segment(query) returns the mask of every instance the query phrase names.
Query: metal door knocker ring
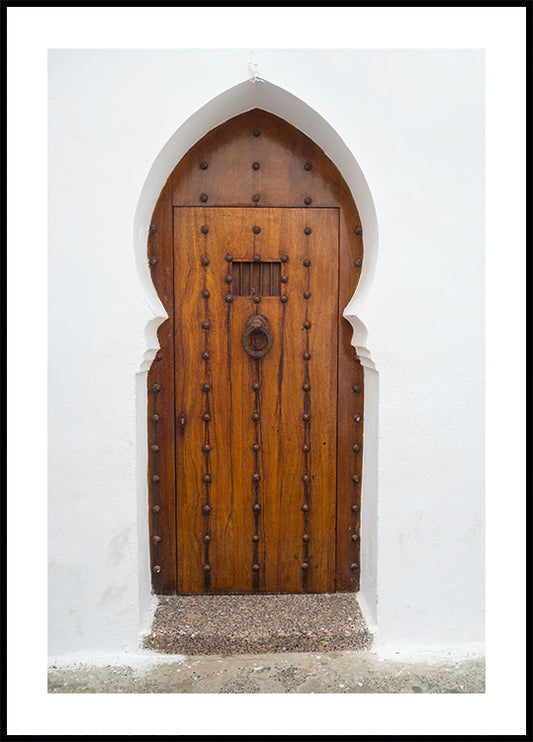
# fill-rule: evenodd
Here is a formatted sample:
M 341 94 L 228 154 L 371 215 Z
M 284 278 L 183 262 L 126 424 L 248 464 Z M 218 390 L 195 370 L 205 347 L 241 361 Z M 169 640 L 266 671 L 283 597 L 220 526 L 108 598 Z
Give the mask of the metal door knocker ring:
M 273 341 L 269 326 L 268 320 L 263 315 L 255 314 L 248 318 L 246 322 L 242 340 L 243 347 L 247 354 L 254 358 L 262 358 L 269 352 L 272 347 Z

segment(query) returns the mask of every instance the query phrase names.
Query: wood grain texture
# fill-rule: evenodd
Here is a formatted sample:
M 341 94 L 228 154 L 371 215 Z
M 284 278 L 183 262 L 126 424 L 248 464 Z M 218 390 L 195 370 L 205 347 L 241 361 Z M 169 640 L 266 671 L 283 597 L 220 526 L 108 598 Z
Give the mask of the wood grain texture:
M 161 594 L 174 594 L 176 590 L 175 468 L 174 437 L 174 378 L 173 322 L 170 318 L 159 327 L 158 336 L 160 347 L 148 374 L 148 412 L 147 425 L 149 504 L 149 520 L 152 576 L 154 592 Z M 148 238 L 148 255 L 152 276 L 168 314 L 172 318 L 174 305 L 173 284 L 172 212 L 170 193 L 163 191 L 153 215 Z M 158 392 L 153 392 L 154 384 L 161 388 Z M 159 477 L 158 483 L 151 480 L 155 476 Z M 158 420 L 153 419 L 154 414 L 158 416 Z
M 176 418 L 184 412 L 187 422 L 176 436 L 178 587 L 179 593 L 220 592 L 291 592 L 335 590 L 336 410 L 330 399 L 335 399 L 337 382 L 336 345 L 337 309 L 329 299 L 337 296 L 338 210 L 332 209 L 182 208 L 175 208 L 174 225 L 175 253 L 175 362 Z M 289 300 L 264 295 L 257 304 L 251 296 L 227 300 L 228 251 L 234 259 L 252 262 L 255 254 L 267 261 L 280 261 L 283 254 L 289 256 L 283 270 L 288 279 L 283 291 Z M 259 361 L 246 354 L 241 340 L 249 316 L 260 312 L 267 317 L 273 337 L 272 350 Z M 302 448 L 304 441 L 304 384 L 306 365 L 311 366 L 311 451 L 307 461 Z M 310 536 L 309 558 L 305 561 L 302 537 L 306 530 Z M 302 478 L 308 471 L 311 478 L 307 500 Z M 303 325 L 307 315 L 311 318 L 310 342 Z M 307 529 L 302 504 L 310 502 Z M 256 532 L 259 537 L 256 559 L 252 538 Z M 253 504 L 260 504 L 256 528 Z M 207 439 L 211 448 L 207 454 L 201 450 Z M 252 448 L 255 441 L 261 445 L 257 457 Z M 307 225 L 312 225 L 312 235 L 303 234 Z M 251 229 L 258 224 L 262 231 L 256 235 Z M 305 361 L 303 353 L 311 351 L 311 360 Z M 203 542 L 206 534 L 209 538 L 208 553 Z M 252 385 L 261 383 L 257 395 Z M 261 477 L 256 486 L 252 475 Z M 206 586 L 206 565 L 210 582 Z M 201 509 L 209 503 L 208 514 Z
M 161 536 L 161 542 L 151 544 L 153 565 L 162 571 L 152 573 L 155 593 L 178 592 L 178 575 L 206 591 L 275 591 L 281 580 L 291 590 L 357 590 L 359 586 L 359 542 L 351 539 L 359 530 L 360 484 L 352 481 L 354 475 L 361 477 L 362 454 L 351 447 L 358 441 L 362 449 L 363 423 L 362 369 L 350 344 L 352 329 L 341 314 L 355 290 L 364 258 L 359 216 L 351 194 L 337 168 L 317 145 L 288 123 L 267 112 L 256 109 L 229 120 L 206 135 L 185 155 L 169 178 L 155 209 L 153 223 L 158 222 L 158 231 L 149 238 L 148 258 L 158 251 L 158 263 L 151 268 L 155 286 L 170 318 L 158 331 L 163 354 L 149 372 L 149 447 L 156 429 L 162 448 L 155 456 L 148 448 L 150 507 L 161 502 L 161 513 L 150 516 L 151 535 Z M 235 323 L 247 320 L 240 313 L 241 296 L 230 305 L 224 302 L 225 326 L 214 327 L 209 338 L 211 357 L 208 364 L 201 358 L 200 369 L 213 381 L 223 369 L 223 353 L 232 359 L 231 372 L 209 399 L 213 419 L 207 426 L 215 437 L 208 464 L 223 478 L 233 477 L 233 490 L 242 493 L 231 504 L 213 506 L 209 516 L 194 516 L 191 532 L 196 543 L 187 548 L 175 537 L 180 528 L 175 475 L 187 454 L 179 450 L 181 426 L 172 420 L 179 407 L 169 413 L 174 381 L 179 385 L 179 364 L 174 364 L 173 345 L 180 322 L 174 311 L 174 294 L 179 305 L 191 289 L 183 286 L 183 279 L 193 267 L 192 255 L 198 253 L 216 235 L 198 233 L 186 245 L 176 242 L 184 256 L 182 266 L 173 266 L 172 207 L 194 207 L 196 226 L 202 226 L 212 207 L 246 207 L 243 212 L 267 213 L 270 206 L 311 216 L 322 211 L 336 215 L 336 246 L 329 241 L 315 247 L 325 258 L 337 260 L 338 293 L 332 299 L 337 329 L 328 339 L 330 358 L 337 359 L 339 393 L 330 393 L 326 414 L 333 409 L 337 417 L 332 435 L 336 446 L 321 458 L 313 440 L 313 451 L 299 463 L 311 467 L 313 479 L 305 492 L 300 478 L 300 495 L 309 494 L 311 507 L 307 515 L 290 507 L 296 469 L 294 455 L 285 462 L 286 441 L 280 435 L 275 443 L 264 431 L 264 416 L 279 415 L 281 429 L 290 430 L 291 407 L 311 405 L 311 420 L 306 424 L 312 437 L 316 435 L 315 384 L 308 400 L 300 387 L 287 396 L 284 387 L 272 410 L 280 363 L 275 346 L 261 363 L 261 371 L 253 359 L 238 368 L 234 360 L 242 350 Z M 233 215 L 221 220 L 223 231 L 236 259 L 250 259 L 269 240 L 286 239 L 296 227 L 286 224 L 272 213 L 249 247 L 248 222 L 236 223 Z M 302 548 L 302 527 L 320 530 L 322 493 L 314 471 L 333 462 L 335 470 L 328 488 L 338 487 L 333 517 L 336 542 L 333 551 L 316 547 L 316 535 Z M 288 283 L 280 288 L 290 296 L 285 305 L 276 297 L 263 297 L 257 311 L 275 304 L 272 334 L 296 330 L 288 307 L 294 306 L 291 293 L 302 278 L 291 272 L 294 263 L 287 263 Z M 214 307 L 211 272 L 221 267 L 210 262 L 192 282 L 196 290 L 208 287 L 210 298 L 195 297 L 197 317 L 207 306 Z M 258 430 L 261 437 L 262 450 L 237 466 L 228 464 L 225 456 L 236 448 L 250 446 Z M 206 433 L 206 421 L 194 419 L 196 413 L 204 414 L 201 401 L 192 405 L 194 423 L 188 415 L 184 436 L 199 442 Z M 184 508 L 194 509 L 199 497 L 208 498 L 215 480 L 187 493 Z M 279 529 L 274 551 L 266 548 L 266 537 L 284 518 L 289 518 L 286 536 Z M 264 479 L 266 449 L 273 482 L 278 476 L 279 490 L 272 496 Z M 297 373 L 296 355 L 283 353 L 283 376 Z M 260 423 L 245 419 L 244 407 L 260 404 L 262 416 Z M 230 424 L 231 434 L 217 441 L 215 419 Z M 259 563 L 259 570 L 250 575 L 249 567 L 226 568 L 237 557 L 242 564 Z M 237 533 L 250 528 L 260 541 L 245 543 Z M 260 516 L 246 511 L 245 503 L 261 502 Z M 150 417 L 155 406 L 164 413 L 154 429 Z M 158 378 L 166 380 L 160 393 L 150 393 L 150 387 Z M 310 565 L 304 576 L 293 566 L 305 559 Z M 250 389 L 260 373 L 262 386 L 260 393 Z M 308 308 L 315 310 L 317 293 L 313 288 Z M 250 484 L 249 478 L 255 473 L 262 475 L 259 483 Z M 271 561 L 273 552 L 292 555 Z M 160 482 L 151 482 L 151 474 L 157 470 Z M 315 364 L 313 357 L 307 364 L 311 375 Z M 186 375 L 197 372 L 190 361 Z M 362 419 L 356 426 L 352 416 L 359 413 Z M 228 284 L 215 288 L 225 295 Z M 315 226 L 306 240 L 315 240 Z M 209 544 L 197 541 L 210 534 Z M 208 559 L 211 569 L 206 572 L 202 566 Z M 309 330 L 309 342 L 314 345 L 313 330 Z M 352 392 L 353 384 L 361 386 L 361 392 Z M 236 505 L 243 511 L 233 518 Z M 309 271 L 310 281 L 319 275 Z M 198 343 L 190 336 L 186 342 Z

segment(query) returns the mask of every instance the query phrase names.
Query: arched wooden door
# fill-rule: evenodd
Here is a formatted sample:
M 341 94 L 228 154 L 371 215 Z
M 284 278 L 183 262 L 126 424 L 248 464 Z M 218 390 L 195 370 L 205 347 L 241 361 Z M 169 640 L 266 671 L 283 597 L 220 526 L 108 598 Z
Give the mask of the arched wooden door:
M 358 589 L 361 461 L 363 437 L 363 370 L 350 344 L 351 328 L 341 315 L 357 284 L 363 259 L 362 232 L 356 207 L 342 176 L 325 154 L 306 136 L 275 115 L 256 109 L 223 123 L 200 140 L 177 165 L 161 194 L 152 219 L 148 248 L 153 280 L 170 318 L 159 328 L 160 347 L 149 373 L 148 435 L 151 549 L 154 592 L 164 594 L 279 592 L 327 592 Z

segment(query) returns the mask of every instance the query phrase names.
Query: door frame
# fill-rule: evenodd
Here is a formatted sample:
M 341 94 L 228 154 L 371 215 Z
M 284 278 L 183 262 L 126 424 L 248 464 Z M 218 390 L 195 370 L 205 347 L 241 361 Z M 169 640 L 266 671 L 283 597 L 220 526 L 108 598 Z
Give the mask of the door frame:
M 295 192 L 290 203 L 268 199 L 268 186 L 260 205 L 274 207 L 320 205 L 339 209 L 339 285 L 337 439 L 336 591 L 359 591 L 360 559 L 360 522 L 363 436 L 364 370 L 351 342 L 352 326 L 340 313 L 353 295 L 360 277 L 363 261 L 362 227 L 357 208 L 348 186 L 336 166 L 312 140 L 283 119 L 257 108 L 233 118 L 209 132 L 192 147 L 176 166 L 164 187 L 154 210 L 148 234 L 148 261 L 154 285 L 169 317 L 158 329 L 159 349 L 148 373 L 148 472 L 151 569 L 153 593 L 176 594 L 176 481 L 174 467 L 174 442 L 176 434 L 173 387 L 174 360 L 173 353 L 173 317 L 174 313 L 172 216 L 173 206 L 202 206 L 204 193 L 198 194 L 199 178 L 210 169 L 204 166 L 206 159 L 222 140 L 229 141 L 247 131 L 253 147 L 255 132 L 269 129 L 279 135 L 280 140 L 293 145 L 289 153 L 309 177 L 307 189 L 314 196 L 309 204 L 306 196 Z M 248 192 L 243 197 L 225 199 L 224 188 L 218 189 L 211 180 L 212 193 L 207 198 L 209 206 L 253 206 Z

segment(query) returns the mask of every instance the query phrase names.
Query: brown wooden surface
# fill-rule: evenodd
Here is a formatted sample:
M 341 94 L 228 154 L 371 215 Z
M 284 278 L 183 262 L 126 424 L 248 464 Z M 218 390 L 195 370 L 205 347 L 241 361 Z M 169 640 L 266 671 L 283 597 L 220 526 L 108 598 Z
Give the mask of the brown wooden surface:
M 173 304 L 172 207 L 196 206 L 199 214 L 212 207 L 254 207 L 258 211 L 268 207 L 295 207 L 310 214 L 323 208 L 336 209 L 339 252 L 338 275 L 338 297 L 332 297 L 336 312 L 337 334 L 328 340 L 332 359 L 338 346 L 337 453 L 333 455 L 337 471 L 336 544 L 334 557 L 320 558 L 321 568 L 309 541 L 307 551 L 297 551 L 294 542 L 294 562 L 309 557 L 304 590 L 357 590 L 359 585 L 359 543 L 350 538 L 359 528 L 359 514 L 351 509 L 360 505 L 360 484 L 352 481 L 353 473 L 361 477 L 362 452 L 356 453 L 351 448 L 359 439 L 362 449 L 363 413 L 362 369 L 350 344 L 352 329 L 341 314 L 357 286 L 363 255 L 362 236 L 354 231 L 361 225 L 354 201 L 340 173 L 319 147 L 299 131 L 272 114 L 256 109 L 232 119 L 210 132 L 197 143 L 178 164 L 163 190 L 154 214 L 153 222 L 158 231 L 149 238 L 148 258 L 155 257 L 158 263 L 151 267 L 154 284 L 171 319 L 162 325 L 158 335 L 163 353 L 161 358 L 153 363 L 148 376 L 149 399 L 148 442 L 150 508 L 159 503 L 161 511 L 150 516 L 151 535 L 159 536 L 160 542 L 151 544 L 154 592 L 173 593 L 177 591 L 176 554 L 182 547 L 176 537 L 176 498 L 174 446 L 180 439 L 180 424 L 174 426 L 170 410 L 174 403 L 173 377 L 174 369 L 173 329 L 176 324 Z M 259 571 L 252 576 L 252 590 L 273 590 L 272 571 L 263 551 L 265 527 L 276 508 L 258 519 L 260 541 L 252 552 L 252 559 L 261 562 Z M 233 591 L 235 587 L 222 579 L 212 541 L 207 549 L 203 543 L 192 548 L 191 553 L 214 562 L 208 575 L 203 575 L 204 590 Z M 218 394 L 212 400 L 218 415 L 222 414 L 216 405 L 231 405 L 238 388 L 244 393 L 248 375 L 258 372 L 251 358 L 250 367 L 240 372 L 233 371 L 231 379 L 232 398 L 224 400 Z M 215 349 L 234 352 L 233 341 L 214 333 L 212 341 Z M 289 303 L 281 305 L 278 297 L 263 297 L 258 311 L 272 302 L 288 311 Z M 235 544 L 233 525 L 223 529 L 238 555 L 241 547 Z M 315 517 L 316 484 L 314 479 L 311 484 L 312 508 L 306 518 Z M 244 299 L 236 296 L 228 314 L 230 324 L 237 316 L 236 305 Z M 251 472 L 243 462 L 241 473 L 232 475 L 242 484 Z M 159 454 L 152 454 L 150 447 L 154 433 L 161 443 Z M 154 408 L 164 413 L 155 425 L 150 419 Z M 285 458 L 280 442 L 275 465 L 279 467 Z M 164 380 L 160 393 L 151 392 L 151 386 L 159 380 Z M 329 575 L 327 587 L 316 587 L 326 571 Z M 262 479 L 257 487 L 257 495 L 263 497 L 265 484 Z M 296 360 L 284 358 L 284 365 L 289 371 Z M 291 581 L 291 570 L 287 567 L 281 579 Z M 201 520 L 192 531 L 198 534 L 206 524 Z M 290 282 L 281 289 L 289 294 L 295 284 Z M 334 395 L 329 397 L 328 410 L 335 409 Z M 258 467 L 264 467 L 264 450 L 258 458 Z M 352 384 L 360 384 L 361 393 L 352 392 Z M 161 477 L 159 482 L 151 482 L 154 471 Z M 361 422 L 354 423 L 353 414 L 361 414 Z M 233 439 L 232 446 L 244 444 L 244 440 Z M 219 466 L 217 456 L 213 450 L 213 466 Z M 248 528 L 244 515 L 239 527 Z M 312 408 L 312 427 L 317 416 Z M 255 405 L 255 391 L 249 401 Z M 178 303 L 183 297 L 177 291 Z M 265 238 L 263 231 L 256 238 Z
M 330 401 L 336 398 L 337 376 L 336 360 L 338 215 L 336 209 L 176 208 L 174 218 L 175 252 L 175 376 L 176 416 L 184 412 L 188 423 L 176 437 L 178 584 L 180 594 L 206 591 L 204 565 L 209 564 L 210 592 L 300 592 L 305 589 L 318 592 L 335 590 L 336 410 Z M 226 303 L 228 262 L 224 259 L 228 250 L 236 260 L 252 261 L 254 253 L 271 262 L 289 256 L 282 269 L 288 280 L 282 291 L 289 299 L 284 304 L 279 297 L 264 296 L 258 304 L 248 295 Z M 241 346 L 247 318 L 259 312 L 268 318 L 273 338 L 272 350 L 261 360 L 252 359 Z M 310 454 L 304 455 L 304 384 L 307 364 L 311 386 Z M 256 529 L 253 508 L 256 498 L 252 475 L 258 472 L 257 501 L 261 506 Z M 310 358 L 306 363 L 307 333 L 303 326 L 307 313 L 312 324 L 309 333 Z M 310 537 L 306 560 L 302 538 L 306 530 Z M 211 450 L 207 458 L 202 449 L 208 433 Z M 251 444 L 260 441 L 257 467 Z M 259 535 L 258 554 L 254 559 L 253 533 Z M 252 384 L 261 379 L 257 403 Z M 302 478 L 309 471 L 308 498 Z M 311 506 L 306 517 L 301 507 L 306 501 Z M 210 535 L 208 558 L 203 538 Z M 208 501 L 211 509 L 207 515 L 201 509 Z M 209 319 L 210 329 L 202 329 L 201 322 Z M 260 421 L 252 421 L 253 411 L 260 413 Z M 201 480 L 205 473 L 212 477 L 208 484 Z M 253 234 L 253 225 L 261 227 L 261 234 Z M 206 346 L 211 358 L 201 358 Z M 205 382 L 211 386 L 208 392 L 201 391 Z M 313 228 L 310 235 L 303 234 L 306 226 Z M 312 261 L 308 269 L 303 264 L 304 258 Z M 200 230 L 204 224 L 210 231 L 205 235 Z M 207 409 L 211 419 L 201 419 Z M 210 296 L 201 296 L 205 286 Z M 202 267 L 202 256 L 210 261 Z M 312 291 L 306 300 L 304 290 Z

